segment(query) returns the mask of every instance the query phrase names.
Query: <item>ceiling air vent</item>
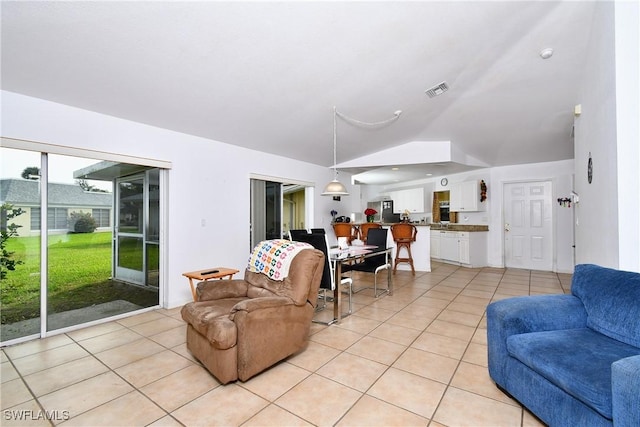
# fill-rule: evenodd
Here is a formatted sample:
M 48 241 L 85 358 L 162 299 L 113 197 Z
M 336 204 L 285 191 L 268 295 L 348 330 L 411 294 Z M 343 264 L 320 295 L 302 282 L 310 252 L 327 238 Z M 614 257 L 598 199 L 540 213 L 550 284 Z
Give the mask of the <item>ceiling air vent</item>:
M 449 89 L 449 88 L 446 82 L 443 82 L 425 91 L 426 94 L 431 98 L 440 95 Z

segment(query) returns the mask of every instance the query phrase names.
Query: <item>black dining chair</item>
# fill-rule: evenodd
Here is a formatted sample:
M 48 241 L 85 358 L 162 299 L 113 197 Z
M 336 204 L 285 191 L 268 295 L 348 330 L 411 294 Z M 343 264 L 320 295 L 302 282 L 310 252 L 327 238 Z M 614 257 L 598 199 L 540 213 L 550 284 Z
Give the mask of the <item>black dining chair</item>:
M 303 235 L 307 235 L 309 234 L 308 230 L 304 229 L 290 229 L 289 232 L 289 240 L 294 241 L 298 241 L 297 237 Z
M 320 287 L 323 291 L 324 297 L 324 304 L 322 308 L 326 308 L 326 300 L 327 302 L 326 292 L 335 290 L 335 272 L 333 264 L 330 259 L 330 256 L 328 240 L 326 234 L 317 234 L 308 234 L 298 234 L 294 240 L 311 244 L 315 248 L 323 252 L 325 256 L 325 263 L 322 277 Z M 352 286 L 353 280 L 348 277 L 342 277 L 339 285 L 346 287 L 349 299 L 348 314 L 352 314 Z
M 343 265 L 343 271 L 357 271 L 370 273 L 374 273 L 374 294 L 376 298 L 379 296 L 377 289 L 377 275 L 380 271 L 392 268 L 389 259 L 389 254 L 386 252 L 381 254 L 366 257 L 360 262 L 350 265 Z M 383 250 L 387 248 L 387 234 L 388 230 L 385 228 L 372 228 L 368 230 L 367 239 L 367 245 L 373 245 L 378 247 L 374 251 L 379 250 Z M 361 287 L 363 288 L 353 290 L 354 294 L 365 289 L 371 289 L 371 287 Z

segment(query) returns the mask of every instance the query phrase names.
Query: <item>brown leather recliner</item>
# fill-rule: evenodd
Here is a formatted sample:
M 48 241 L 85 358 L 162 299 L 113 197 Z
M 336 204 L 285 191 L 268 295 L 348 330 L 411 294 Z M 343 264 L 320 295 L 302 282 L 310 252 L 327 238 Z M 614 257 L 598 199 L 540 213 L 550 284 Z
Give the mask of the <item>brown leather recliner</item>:
M 239 379 L 245 381 L 288 356 L 306 347 L 324 266 L 324 253 L 315 249 L 303 249 L 291 261 L 288 276 L 284 280 L 275 281 L 263 274 L 246 270 L 244 280 L 232 280 L 200 282 L 197 287 L 197 301 L 186 304 L 181 311 L 182 318 L 187 322 L 187 348 L 223 384 Z

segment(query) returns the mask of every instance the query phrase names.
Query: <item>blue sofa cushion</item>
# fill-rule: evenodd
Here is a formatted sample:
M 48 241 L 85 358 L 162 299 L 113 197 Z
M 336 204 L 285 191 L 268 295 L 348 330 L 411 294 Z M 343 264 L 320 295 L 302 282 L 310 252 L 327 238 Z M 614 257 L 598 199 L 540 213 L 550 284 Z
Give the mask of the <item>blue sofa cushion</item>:
M 571 292 L 582 301 L 587 313 L 587 326 L 605 335 L 636 347 L 640 347 L 640 285 L 640 274 L 636 273 L 611 269 L 590 264 L 576 265 L 573 276 Z
M 589 328 L 561 330 L 529 333 L 510 336 L 507 340 L 507 349 L 509 354 L 545 378 L 550 382 L 593 409 L 608 419 L 612 419 L 612 377 L 611 364 L 620 359 L 635 355 L 640 355 L 640 348 L 623 343 L 596 332 Z

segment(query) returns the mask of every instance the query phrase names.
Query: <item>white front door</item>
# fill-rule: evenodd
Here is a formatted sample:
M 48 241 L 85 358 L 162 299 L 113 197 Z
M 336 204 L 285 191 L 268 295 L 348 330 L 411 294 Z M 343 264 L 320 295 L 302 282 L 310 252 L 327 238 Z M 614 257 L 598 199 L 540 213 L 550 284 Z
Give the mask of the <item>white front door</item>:
M 552 189 L 551 180 L 534 182 L 512 183 L 504 184 L 503 190 L 504 198 L 504 232 L 505 266 L 509 268 L 515 268 L 552 271 L 553 265 Z

